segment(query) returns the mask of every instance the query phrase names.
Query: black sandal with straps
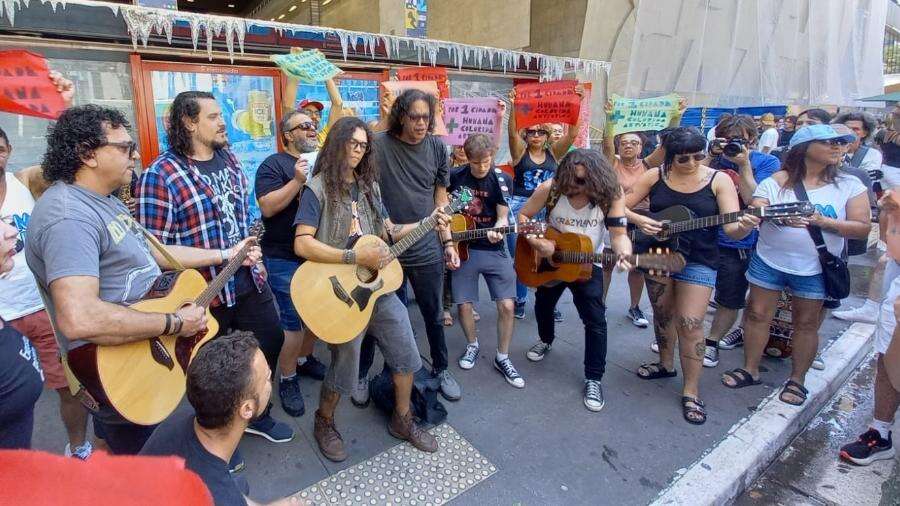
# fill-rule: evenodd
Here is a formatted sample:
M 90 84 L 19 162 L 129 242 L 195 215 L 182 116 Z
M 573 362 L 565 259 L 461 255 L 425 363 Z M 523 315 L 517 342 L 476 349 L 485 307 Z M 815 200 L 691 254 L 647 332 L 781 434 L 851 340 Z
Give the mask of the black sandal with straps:
M 705 406 L 703 402 L 696 398 L 687 396 L 682 396 L 682 407 L 684 420 L 694 425 L 701 425 L 705 423 L 707 419 L 707 414 L 705 410 Z
M 677 376 L 677 370 L 672 370 L 670 371 L 664 367 L 658 362 L 656 363 L 647 363 L 640 365 L 636 373 L 641 378 L 647 380 L 651 380 L 663 378 L 669 378 Z M 642 370 L 647 372 L 647 375 L 641 374 Z
M 800 406 L 804 404 L 807 398 L 809 392 L 804 386 L 792 380 L 788 380 L 785 384 L 779 396 L 779 400 L 787 404 L 795 406 Z M 800 402 L 794 402 L 785 399 L 785 394 L 792 395 L 800 399 Z
M 745 387 L 759 385 L 762 383 L 760 379 L 756 379 L 747 371 L 741 368 L 737 368 L 722 374 L 722 381 L 723 385 L 731 389 L 740 389 Z M 735 384 L 728 384 L 725 380 L 726 377 L 730 378 Z

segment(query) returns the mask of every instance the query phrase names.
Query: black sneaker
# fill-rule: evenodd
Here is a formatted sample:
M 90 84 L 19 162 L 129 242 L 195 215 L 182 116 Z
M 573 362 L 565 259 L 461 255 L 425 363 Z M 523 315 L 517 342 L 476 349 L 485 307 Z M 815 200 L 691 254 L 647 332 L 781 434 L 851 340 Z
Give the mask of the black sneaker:
M 325 380 L 324 379 L 327 369 L 325 365 L 319 361 L 311 354 L 307 358 L 306 362 L 302 365 L 298 365 L 296 369 L 296 373 L 301 376 L 306 376 L 319 381 Z
M 494 366 L 504 377 L 507 382 L 514 387 L 519 388 L 525 388 L 525 380 L 517 371 L 509 358 L 502 360 L 498 360 L 495 356 Z
M 525 304 L 523 301 L 522 303 L 516 302 L 515 305 L 515 310 L 514 315 L 516 319 L 520 319 L 521 320 L 525 319 Z
M 741 326 L 736 328 L 727 333 L 719 342 L 718 347 L 719 349 L 728 350 L 734 349 L 738 347 L 742 347 L 744 344 L 744 330 Z
M 562 313 L 557 309 L 555 309 L 554 312 L 554 321 L 560 323 L 558 322 L 563 322 L 565 319 Z
M 286 423 L 277 421 L 269 414 L 265 414 L 259 419 L 249 424 L 245 431 L 247 433 L 257 435 L 265 438 L 272 442 L 279 443 L 287 442 L 293 439 L 294 435 L 293 429 Z
M 634 307 L 629 309 L 628 313 L 628 317 L 634 325 L 640 328 L 646 328 L 649 326 L 649 322 L 642 311 L 638 305 Z
M 893 459 L 895 455 L 895 451 L 892 445 L 892 438 L 890 432 L 887 439 L 883 439 L 878 431 L 874 429 L 870 429 L 862 434 L 856 442 L 845 445 L 842 447 L 839 454 L 842 459 L 861 466 L 867 466 L 878 460 L 886 460 Z
M 303 415 L 305 411 L 305 405 L 303 396 L 300 387 L 300 380 L 299 375 L 296 375 L 289 379 L 279 378 L 279 385 L 278 389 L 283 409 L 289 415 L 293 417 L 298 417 Z
M 605 406 L 605 402 L 600 381 L 586 379 L 584 391 L 583 402 L 587 409 L 593 412 L 598 412 Z

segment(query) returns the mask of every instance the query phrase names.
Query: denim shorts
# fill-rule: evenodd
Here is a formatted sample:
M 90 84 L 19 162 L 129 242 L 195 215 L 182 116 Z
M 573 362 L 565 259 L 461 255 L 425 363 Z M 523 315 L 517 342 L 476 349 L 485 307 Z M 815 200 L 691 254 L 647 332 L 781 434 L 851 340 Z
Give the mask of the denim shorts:
M 699 263 L 691 262 L 686 264 L 682 271 L 673 275 L 672 279 L 685 283 L 714 288 L 716 284 L 717 272 L 710 267 Z
M 271 257 L 266 256 L 264 260 L 268 275 L 267 281 L 276 299 L 282 329 L 288 331 L 298 331 L 302 329 L 301 321 L 290 297 L 290 286 L 293 275 L 300 266 L 299 260 L 294 260 Z
M 498 250 L 482 250 L 469 248 L 469 259 L 462 263 L 459 269 L 451 272 L 452 281 L 451 285 L 452 299 L 454 304 L 470 303 L 479 301 L 479 278 L 483 276 L 486 282 L 492 301 L 516 298 L 516 276 L 511 259 L 504 249 Z
M 790 287 L 792 296 L 812 300 L 825 300 L 825 288 L 823 274 L 819 274 L 806 276 L 786 273 L 772 267 L 765 263 L 755 252 L 751 259 L 746 276 L 748 281 L 752 284 L 766 289 L 780 291 Z

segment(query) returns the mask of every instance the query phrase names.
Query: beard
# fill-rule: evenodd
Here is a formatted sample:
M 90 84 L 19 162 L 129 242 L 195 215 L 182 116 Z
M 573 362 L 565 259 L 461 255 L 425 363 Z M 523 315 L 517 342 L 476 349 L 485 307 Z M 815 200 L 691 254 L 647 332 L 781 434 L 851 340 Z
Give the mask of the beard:
M 317 139 L 313 138 L 306 138 L 293 141 L 293 146 L 298 152 L 303 153 L 309 153 L 318 150 L 318 143 Z

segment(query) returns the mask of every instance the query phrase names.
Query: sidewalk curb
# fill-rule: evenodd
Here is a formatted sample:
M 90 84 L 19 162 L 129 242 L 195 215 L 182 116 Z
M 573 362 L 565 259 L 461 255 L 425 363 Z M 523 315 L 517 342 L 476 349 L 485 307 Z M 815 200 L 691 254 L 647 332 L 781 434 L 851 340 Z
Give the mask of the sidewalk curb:
M 688 467 L 677 471 L 675 479 L 650 503 L 655 506 L 678 504 L 702 505 L 731 503 L 749 484 L 751 484 L 823 407 L 871 351 L 872 336 L 875 326 L 855 322 L 821 354 L 827 365 L 826 371 L 809 370 L 805 386 L 810 390 L 808 399 L 802 408 L 788 405 L 777 399 L 779 388 L 762 401 L 755 412 L 733 425 L 724 438 Z

